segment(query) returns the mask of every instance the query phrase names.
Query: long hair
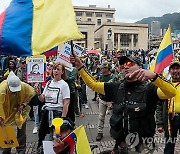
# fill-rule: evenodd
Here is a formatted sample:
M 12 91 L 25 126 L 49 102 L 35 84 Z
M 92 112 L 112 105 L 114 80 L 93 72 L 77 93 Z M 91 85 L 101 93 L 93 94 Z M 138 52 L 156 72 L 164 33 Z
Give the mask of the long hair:
M 58 67 L 56 66 L 61 66 L 62 67 L 62 71 L 63 75 L 62 73 L 61 77 L 64 81 L 65 79 L 66 81 L 67 77 L 65 69 L 65 65 L 59 62 L 55 63 L 54 62 L 53 69 L 54 70 Z M 53 79 L 54 77 L 53 72 L 52 74 Z
M 16 64 L 14 60 L 10 60 L 8 64 L 8 69 L 10 69 L 10 63 L 13 63 L 14 65 L 13 71 L 17 70 L 16 69 Z

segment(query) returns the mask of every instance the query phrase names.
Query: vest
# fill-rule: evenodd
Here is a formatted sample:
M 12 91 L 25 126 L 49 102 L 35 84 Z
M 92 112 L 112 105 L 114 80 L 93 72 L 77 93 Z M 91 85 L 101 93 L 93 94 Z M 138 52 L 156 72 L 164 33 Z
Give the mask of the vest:
M 136 132 L 137 133 L 141 136 L 150 136 L 154 135 L 155 129 L 155 122 L 153 122 L 154 114 L 151 110 L 147 109 L 146 105 L 147 93 L 146 94 L 148 82 L 140 84 L 135 85 L 134 87 L 130 89 L 126 89 L 125 86 L 125 82 L 122 82 L 119 87 L 118 90 L 117 94 L 118 96 L 113 105 L 113 111 L 112 115 L 110 119 L 110 123 L 111 127 L 110 132 L 111 136 L 116 140 L 122 139 L 122 141 L 126 137 L 128 133 L 132 133 Z
M 100 81 L 105 82 L 110 82 L 112 78 L 113 80 L 115 78 L 114 74 L 110 74 L 108 75 L 103 75 L 100 77 Z M 104 101 L 107 102 L 111 102 L 111 100 L 104 95 L 100 94 L 99 93 L 99 98 Z

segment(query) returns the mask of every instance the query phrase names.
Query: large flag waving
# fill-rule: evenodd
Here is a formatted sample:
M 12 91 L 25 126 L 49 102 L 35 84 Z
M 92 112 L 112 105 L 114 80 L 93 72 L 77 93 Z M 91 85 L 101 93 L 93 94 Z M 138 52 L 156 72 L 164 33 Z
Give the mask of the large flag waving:
M 75 17 L 75 15 L 71 0 L 13 0 L 12 1 L 9 6 L 0 16 L 0 54 L 11 55 L 21 55 L 25 56 L 32 55 L 37 55 L 49 50 L 58 45 L 68 41 L 83 38 L 83 35 L 79 32 Z
M 170 27 L 169 27 L 165 34 L 164 38 L 163 39 L 157 52 L 157 55 L 155 60 L 152 65 L 150 69 L 151 70 L 157 73 L 162 73 L 162 72 L 164 69 L 165 68 L 170 64 L 173 59 L 173 50 L 172 43 L 171 32 Z
M 90 149 L 89 143 L 87 137 L 84 127 L 85 126 L 78 126 L 80 127 L 76 128 L 73 132 L 68 135 L 68 137 L 66 137 L 63 141 L 68 143 L 70 147 L 70 154 L 90 154 L 92 153 Z

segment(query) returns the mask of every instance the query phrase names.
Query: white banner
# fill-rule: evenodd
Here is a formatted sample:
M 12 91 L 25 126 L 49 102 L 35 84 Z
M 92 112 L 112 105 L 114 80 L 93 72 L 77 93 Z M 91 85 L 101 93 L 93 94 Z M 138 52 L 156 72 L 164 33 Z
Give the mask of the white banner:
M 73 69 L 73 67 L 70 61 L 71 49 L 71 45 L 69 43 L 65 43 L 62 48 L 62 49 L 59 50 L 58 53 L 57 57 L 56 62 L 60 62 L 64 64 L 65 65 L 67 70 L 72 71 Z M 76 44 L 73 44 L 73 49 L 75 54 L 79 57 L 81 57 L 81 54 L 83 51 L 85 49 L 80 46 Z

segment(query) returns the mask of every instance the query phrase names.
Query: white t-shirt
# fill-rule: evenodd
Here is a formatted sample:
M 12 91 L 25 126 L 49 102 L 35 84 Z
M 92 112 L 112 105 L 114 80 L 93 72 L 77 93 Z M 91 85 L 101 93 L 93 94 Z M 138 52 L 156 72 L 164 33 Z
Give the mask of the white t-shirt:
M 45 97 L 45 104 L 46 106 L 54 108 L 59 107 L 63 107 L 63 99 L 71 98 L 70 97 L 70 90 L 68 85 L 62 78 L 60 81 L 56 81 L 56 82 L 52 80 L 51 82 L 50 80 L 50 84 L 48 83 L 47 83 L 43 92 L 43 93 Z

